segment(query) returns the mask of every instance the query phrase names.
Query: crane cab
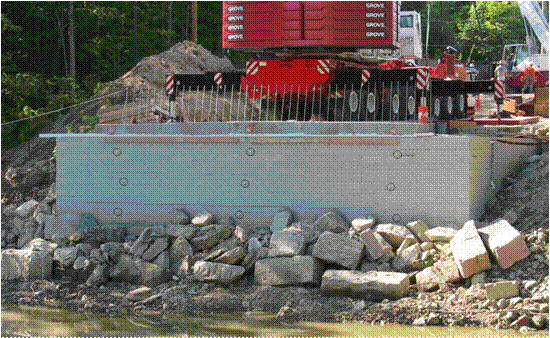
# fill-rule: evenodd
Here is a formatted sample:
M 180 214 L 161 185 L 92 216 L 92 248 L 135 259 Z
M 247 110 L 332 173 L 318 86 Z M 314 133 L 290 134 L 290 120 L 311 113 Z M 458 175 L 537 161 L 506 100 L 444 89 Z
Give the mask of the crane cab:
M 422 58 L 422 50 L 421 27 L 421 17 L 419 13 L 415 11 L 402 11 L 399 15 L 399 38 L 401 55 L 402 59 L 417 60 Z

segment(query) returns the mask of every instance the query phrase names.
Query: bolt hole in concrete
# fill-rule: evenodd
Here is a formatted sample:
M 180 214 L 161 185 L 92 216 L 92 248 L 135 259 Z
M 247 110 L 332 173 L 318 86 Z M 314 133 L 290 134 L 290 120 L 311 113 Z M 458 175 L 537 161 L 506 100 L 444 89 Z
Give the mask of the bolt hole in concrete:
M 120 208 L 116 208 L 113 210 L 113 214 L 118 217 L 122 215 L 122 210 Z

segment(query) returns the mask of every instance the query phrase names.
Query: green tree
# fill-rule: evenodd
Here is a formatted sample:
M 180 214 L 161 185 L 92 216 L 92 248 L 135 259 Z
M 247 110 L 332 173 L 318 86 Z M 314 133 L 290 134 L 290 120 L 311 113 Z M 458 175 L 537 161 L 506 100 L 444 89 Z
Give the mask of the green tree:
M 506 44 L 524 42 L 525 38 L 524 28 L 520 11 L 516 1 L 478 1 L 470 5 L 467 19 L 458 23 L 459 31 L 459 38 L 463 47 L 467 48 L 473 44 L 475 48 L 472 54 L 472 59 L 485 62 L 494 62 L 501 58 L 503 47 Z

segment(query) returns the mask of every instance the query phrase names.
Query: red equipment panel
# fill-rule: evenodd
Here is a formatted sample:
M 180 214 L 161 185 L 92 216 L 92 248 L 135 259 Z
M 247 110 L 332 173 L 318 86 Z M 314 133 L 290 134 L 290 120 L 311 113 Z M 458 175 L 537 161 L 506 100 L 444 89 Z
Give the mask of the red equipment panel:
M 397 41 L 399 2 L 395 1 L 348 1 L 318 2 L 314 1 L 296 2 L 259 1 L 255 2 L 235 1 L 223 1 L 223 18 L 222 47 L 228 49 L 261 50 L 272 48 L 293 47 L 331 47 L 354 48 L 398 48 Z

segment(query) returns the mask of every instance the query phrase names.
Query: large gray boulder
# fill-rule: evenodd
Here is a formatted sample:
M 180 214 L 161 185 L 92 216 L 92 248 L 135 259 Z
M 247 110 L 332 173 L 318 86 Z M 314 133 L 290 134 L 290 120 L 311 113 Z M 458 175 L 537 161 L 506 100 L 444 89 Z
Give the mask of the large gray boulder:
M 78 256 L 82 255 L 82 254 L 77 247 L 64 247 L 55 249 L 53 256 L 53 260 L 58 262 L 60 266 L 65 268 L 72 267 L 74 263 Z
M 195 249 L 200 250 L 204 250 L 209 249 L 217 245 L 220 241 L 225 239 L 229 237 L 233 233 L 233 229 L 229 226 L 225 225 L 210 225 L 202 227 L 199 233 L 195 237 L 191 239 L 191 243 Z
M 170 280 L 171 272 L 167 269 L 158 265 L 142 260 L 138 258 L 134 258 L 128 255 L 122 255 L 119 259 L 118 263 L 112 268 L 110 275 L 112 279 L 133 283 L 154 287 Z
M 278 212 L 274 215 L 274 219 L 271 225 L 270 226 L 270 230 L 273 232 L 280 231 L 287 227 L 292 223 L 293 219 L 292 213 L 287 210 L 283 210 Z
M 26 218 L 32 215 L 37 206 L 40 203 L 33 199 L 32 199 L 28 201 L 19 206 L 15 211 L 16 215 L 22 218 Z
M 328 231 L 335 233 L 341 233 L 345 231 L 349 230 L 350 226 L 341 216 L 334 212 L 328 212 L 317 219 L 313 226 L 314 230 L 320 233 Z
M 359 237 L 361 241 L 365 244 L 366 249 L 365 253 L 368 260 L 372 262 L 378 259 L 384 255 L 387 251 L 386 247 L 377 239 L 376 234 L 372 229 L 367 229 L 361 232 Z M 391 251 L 391 245 L 389 249 Z
M 34 251 L 30 249 L 17 250 L 13 249 L 9 249 L 1 251 L 1 266 L 2 280 L 22 280 L 29 281 L 47 279 L 51 278 L 52 272 L 52 257 L 47 251 Z
M 189 240 L 190 239 L 198 232 L 198 228 L 196 226 L 185 224 L 185 225 L 174 223 L 172 223 L 167 225 L 166 230 L 166 234 L 169 236 L 174 237 L 178 237 L 182 236 L 187 239 Z
M 319 285 L 323 271 L 323 265 L 321 261 L 311 256 L 295 256 L 293 257 L 281 257 L 269 258 L 260 260 L 255 262 L 254 278 L 256 282 L 265 285 L 278 285 L 280 286 L 291 285 L 312 284 Z
M 425 232 L 429 230 L 430 229 L 427 224 L 426 224 L 421 220 L 420 220 L 408 223 L 406 227 L 421 241 L 419 242 L 427 242 L 431 240 L 426 236 Z
M 180 262 L 185 256 L 193 254 L 193 248 L 184 235 L 177 237 L 172 244 L 169 250 L 169 258 L 171 266 L 179 264 Z
M 355 269 L 364 255 L 364 244 L 348 237 L 342 234 L 337 234 L 327 231 L 326 231 L 320 235 L 314 246 L 312 255 L 328 263 L 335 263 L 349 269 Z
M 149 227 L 145 228 L 129 250 L 129 254 L 137 257 L 141 257 L 143 254 L 148 248 L 150 244 L 154 241 L 153 232 L 153 228 Z
M 326 270 L 322 277 L 321 292 L 325 294 L 330 294 L 355 296 L 374 299 L 381 299 L 388 298 L 395 299 L 403 297 L 405 295 L 410 283 L 409 275 L 404 273 L 392 272 L 370 271 L 366 272 L 342 270 Z
M 392 264 L 393 268 L 397 271 L 408 273 L 416 270 L 420 270 L 424 268 L 425 264 L 421 258 L 422 251 L 420 246 L 421 245 L 417 243 L 401 251 L 393 260 Z
M 152 261 L 162 252 L 168 247 L 168 237 L 158 237 L 154 239 L 154 240 L 150 245 L 146 251 L 142 254 L 141 258 L 146 261 Z
M 271 236 L 268 256 L 272 257 L 279 256 L 294 256 L 303 254 L 305 251 L 305 237 L 301 230 L 295 229 L 285 229 L 281 231 L 275 231 Z
M 216 282 L 220 283 L 229 284 L 235 282 L 242 277 L 245 271 L 245 268 L 241 266 L 231 265 L 220 263 L 216 263 L 203 261 L 199 261 L 194 263 L 193 269 L 194 277 L 198 280 L 204 282 Z
M 234 265 L 238 264 L 246 255 L 247 254 L 246 250 L 242 247 L 238 246 L 224 253 L 220 256 L 213 260 L 215 261 L 213 262 Z
M 37 238 L 30 241 L 30 242 L 25 245 L 23 249 L 27 249 L 35 251 L 43 251 L 53 256 L 54 251 L 55 251 L 58 246 L 58 244 L 51 242 L 45 240 L 41 238 Z

